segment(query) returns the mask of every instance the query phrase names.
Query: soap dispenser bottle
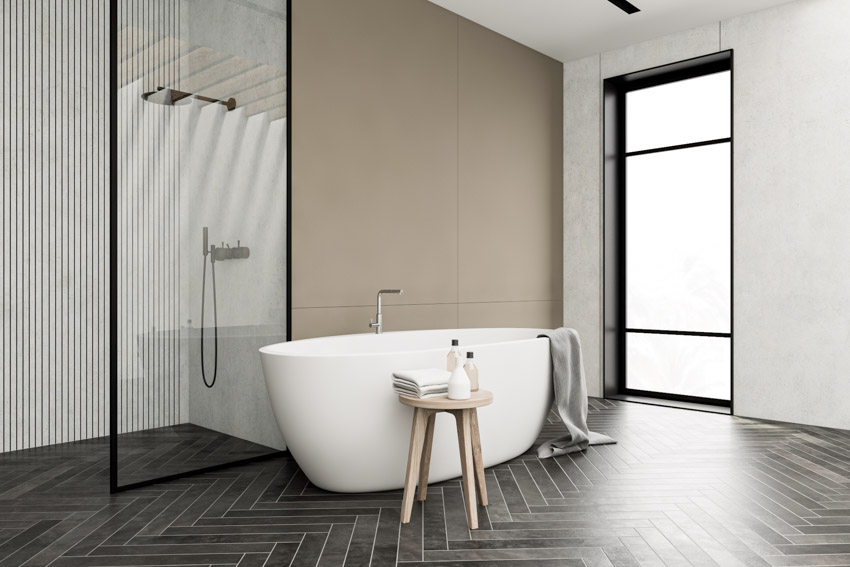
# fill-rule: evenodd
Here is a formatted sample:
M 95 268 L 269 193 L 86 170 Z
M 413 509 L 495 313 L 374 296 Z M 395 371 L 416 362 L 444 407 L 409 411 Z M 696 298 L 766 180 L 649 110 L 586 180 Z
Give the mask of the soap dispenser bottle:
M 456 366 L 461 366 L 463 363 L 462 356 L 459 350 L 459 339 L 452 339 L 452 347 L 447 356 L 447 370 L 450 372 L 454 370 Z
M 474 357 L 473 352 L 467 352 L 466 362 L 464 368 L 470 382 L 470 386 L 471 392 L 475 392 L 479 390 L 478 369 L 474 362 Z
M 459 362 L 455 367 L 450 376 L 448 383 L 448 388 L 447 395 L 449 399 L 458 400 L 465 400 L 471 398 L 470 381 L 462 365 Z

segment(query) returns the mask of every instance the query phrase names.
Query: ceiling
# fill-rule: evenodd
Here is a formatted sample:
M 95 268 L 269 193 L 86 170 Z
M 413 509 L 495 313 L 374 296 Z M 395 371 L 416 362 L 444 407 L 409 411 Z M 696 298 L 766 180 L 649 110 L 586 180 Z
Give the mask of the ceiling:
M 606 0 L 430 0 L 430 1 L 497 32 L 561 61 L 567 61 L 633 44 L 650 39 L 785 3 L 790 0 L 629 0 L 642 11 L 632 15 L 627 14 Z
M 218 51 L 205 46 L 196 45 L 134 26 L 125 26 L 118 34 L 118 51 L 120 59 L 119 82 L 121 88 L 142 79 L 142 90 L 152 91 L 158 88 L 172 88 L 221 100 L 234 97 L 238 108 L 244 108 L 247 117 L 263 113 L 268 121 L 285 118 L 287 114 L 286 96 L 287 78 L 284 69 Z

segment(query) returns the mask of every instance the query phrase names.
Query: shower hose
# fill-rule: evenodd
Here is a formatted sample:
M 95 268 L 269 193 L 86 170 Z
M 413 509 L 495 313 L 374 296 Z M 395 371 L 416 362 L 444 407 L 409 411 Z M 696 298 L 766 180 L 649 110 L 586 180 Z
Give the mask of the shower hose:
M 214 320 L 214 364 L 212 382 L 207 381 L 205 370 L 204 347 L 204 322 L 205 300 L 206 278 L 206 268 L 207 260 L 205 255 L 204 260 L 204 264 L 202 280 L 202 299 L 201 322 L 201 335 L 200 339 L 201 347 L 201 370 L 203 382 L 207 388 L 212 388 L 215 384 L 217 376 L 218 336 L 217 313 L 216 297 L 215 262 L 211 254 L 210 260 L 212 277 L 212 296 Z

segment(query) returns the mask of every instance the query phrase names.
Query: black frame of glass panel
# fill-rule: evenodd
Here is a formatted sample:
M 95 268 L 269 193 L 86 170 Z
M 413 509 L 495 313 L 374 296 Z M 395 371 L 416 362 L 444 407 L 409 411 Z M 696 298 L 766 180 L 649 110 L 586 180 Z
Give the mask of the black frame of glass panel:
M 256 461 L 277 457 L 287 452 L 277 451 L 264 455 L 248 458 L 119 486 L 118 481 L 118 354 L 118 272 L 117 268 L 118 246 L 118 209 L 117 205 L 118 187 L 118 80 L 119 72 L 118 49 L 118 0 L 110 0 L 109 28 L 109 119 L 110 123 L 109 144 L 110 185 L 109 226 L 110 241 L 109 250 L 110 303 L 109 324 L 109 388 L 110 422 L 109 438 L 110 444 L 110 493 L 114 493 Z M 292 192 L 292 128 L 291 123 L 292 107 L 291 103 L 292 75 L 292 0 L 286 0 L 286 150 L 286 308 L 286 341 L 292 338 L 291 286 Z
M 730 219 L 730 333 L 723 333 L 627 328 L 626 323 L 626 163 L 627 157 L 723 143 L 729 143 L 731 153 L 734 158 L 734 83 L 733 50 L 726 50 L 712 54 L 603 80 L 604 165 L 603 170 L 603 238 L 604 242 L 603 279 L 603 375 L 604 393 L 605 397 L 636 396 L 715 406 L 726 407 L 733 413 L 734 387 L 734 160 L 730 162 L 730 197 L 732 205 Z M 626 153 L 626 94 L 632 91 L 717 73 L 731 71 L 731 95 L 730 137 Z M 626 332 L 633 333 L 714 337 L 728 337 L 730 341 L 730 400 L 725 400 L 630 389 L 626 387 Z

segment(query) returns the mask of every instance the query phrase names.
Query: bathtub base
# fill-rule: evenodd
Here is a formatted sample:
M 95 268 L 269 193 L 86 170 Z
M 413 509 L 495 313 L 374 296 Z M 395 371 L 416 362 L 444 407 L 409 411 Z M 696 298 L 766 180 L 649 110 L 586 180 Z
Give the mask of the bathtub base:
M 552 403 L 551 362 L 548 338 L 537 338 L 543 329 L 471 329 L 463 330 L 419 331 L 323 338 L 283 343 L 260 349 L 266 383 L 276 419 L 289 450 L 309 480 L 318 487 L 333 492 L 371 492 L 403 488 L 414 408 L 401 405 L 391 386 L 393 371 L 444 366 L 451 339 L 458 338 L 465 349 L 474 351 L 482 388 L 493 391 L 494 403 L 478 410 L 478 416 L 484 468 L 521 456 L 535 443 Z M 453 416 L 441 412 L 435 418 L 429 482 L 435 483 L 461 476 L 456 429 Z

